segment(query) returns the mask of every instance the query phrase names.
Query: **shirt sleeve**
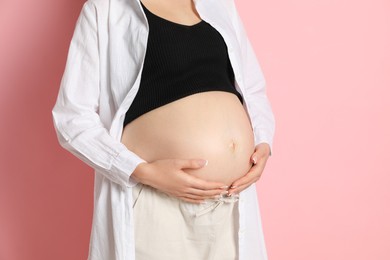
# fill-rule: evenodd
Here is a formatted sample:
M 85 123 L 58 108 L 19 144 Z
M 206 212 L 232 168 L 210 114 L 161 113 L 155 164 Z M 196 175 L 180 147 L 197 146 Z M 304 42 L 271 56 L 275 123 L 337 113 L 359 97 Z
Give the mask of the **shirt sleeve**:
M 255 144 L 266 143 L 270 145 L 270 155 L 272 154 L 273 146 L 273 141 L 275 129 L 275 119 L 266 91 L 266 81 L 264 77 L 262 69 L 257 59 L 256 54 L 248 37 L 241 18 L 235 5 L 234 1 L 231 1 L 233 5 L 232 11 L 233 15 L 233 20 L 239 41 L 241 45 L 241 52 L 243 71 L 243 79 L 247 96 L 246 102 L 252 121 L 253 130 L 255 139 Z
M 123 188 L 136 186 L 137 182 L 130 177 L 135 168 L 141 163 L 147 162 L 131 151 L 122 143 L 110 135 L 108 130 L 102 122 L 98 113 L 99 107 L 100 84 L 98 39 L 96 10 L 94 6 L 90 1 L 86 1 L 83 6 L 78 18 L 73 35 L 71 40 L 64 72 L 60 85 L 59 91 L 56 102 L 52 110 L 52 115 L 55 129 L 60 145 L 113 182 L 117 183 Z

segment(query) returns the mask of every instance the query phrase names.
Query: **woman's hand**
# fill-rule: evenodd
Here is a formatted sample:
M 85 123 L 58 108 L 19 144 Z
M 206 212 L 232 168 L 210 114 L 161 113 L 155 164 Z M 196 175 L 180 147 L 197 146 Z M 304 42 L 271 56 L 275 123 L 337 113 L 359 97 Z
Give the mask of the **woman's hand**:
M 228 191 L 228 196 L 232 194 L 237 194 L 248 187 L 252 184 L 259 180 L 260 176 L 261 176 L 264 169 L 270 153 L 270 148 L 269 144 L 265 143 L 260 143 L 255 147 L 255 151 L 252 155 L 251 158 L 253 165 L 247 174 L 233 182 L 230 187 Z
M 204 167 L 206 162 L 205 160 L 189 159 L 162 159 L 147 163 L 144 162 L 139 164 L 134 171 L 131 176 L 134 180 L 153 187 L 169 195 L 174 196 L 185 201 L 195 203 L 200 203 L 204 201 L 204 199 L 213 198 L 218 195 L 227 193 L 226 189 L 229 188 L 224 183 L 218 182 L 209 182 L 193 176 L 183 171 L 182 169 L 189 168 L 195 169 Z

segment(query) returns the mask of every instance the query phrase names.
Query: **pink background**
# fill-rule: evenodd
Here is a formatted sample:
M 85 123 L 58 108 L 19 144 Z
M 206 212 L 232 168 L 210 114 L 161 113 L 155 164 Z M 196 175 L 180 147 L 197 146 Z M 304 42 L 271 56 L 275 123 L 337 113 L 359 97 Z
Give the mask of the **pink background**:
M 328 0 L 264 1 L 236 0 L 239 9 L 264 71 L 268 85 L 268 94 L 276 117 L 276 128 L 273 153 L 258 184 L 262 218 L 270 260 L 321 260 L 368 259 L 383 260 L 390 259 L 390 151 L 390 89 L 390 2 L 386 0 L 344 0 L 332 1 Z M 83 1 L 47 0 L 2 0 L 0 4 L 0 114 L 1 118 L 0 139 L 0 260 L 87 259 L 93 204 L 93 170 L 59 146 L 52 123 L 51 110 L 54 104 L 63 70 L 71 36 Z

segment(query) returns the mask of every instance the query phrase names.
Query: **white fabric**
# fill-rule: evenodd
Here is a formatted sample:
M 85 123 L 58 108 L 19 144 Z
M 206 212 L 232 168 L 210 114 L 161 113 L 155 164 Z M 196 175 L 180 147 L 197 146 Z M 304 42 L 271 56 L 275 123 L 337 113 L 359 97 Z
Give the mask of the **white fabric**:
M 184 201 L 166 194 L 152 187 L 140 183 L 133 188 L 133 193 L 134 203 L 133 208 L 134 216 L 135 244 L 136 260 L 234 260 L 238 260 L 238 200 L 239 194 L 230 197 L 224 195 L 217 199 L 208 199 L 205 204 L 197 204 Z
M 124 117 L 138 90 L 145 55 L 148 32 L 147 19 L 138 0 L 87 0 L 84 4 L 76 24 L 70 45 L 66 64 L 57 99 L 52 111 L 54 125 L 60 145 L 90 166 L 95 170 L 94 197 L 94 211 L 88 260 L 134 260 L 134 242 L 132 202 L 132 189 L 137 183 L 130 176 L 138 164 L 145 161 L 120 142 Z M 202 19 L 209 23 L 221 33 L 228 47 L 229 55 L 236 78 L 235 86 L 244 98 L 244 107 L 250 117 L 253 128 L 255 143 L 268 143 L 272 147 L 275 125 L 274 116 L 266 92 L 266 82 L 233 0 L 193 0 L 196 8 Z M 266 260 L 267 256 L 255 184 L 240 193 L 239 208 L 240 217 L 239 250 L 240 260 Z

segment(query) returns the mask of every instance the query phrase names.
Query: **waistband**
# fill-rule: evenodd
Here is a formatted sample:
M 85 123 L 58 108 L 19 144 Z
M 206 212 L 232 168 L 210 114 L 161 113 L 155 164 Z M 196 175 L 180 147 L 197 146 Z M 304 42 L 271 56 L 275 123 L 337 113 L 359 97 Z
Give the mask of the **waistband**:
M 233 203 L 239 200 L 239 194 L 234 194 L 230 196 L 224 195 L 220 195 L 218 198 L 214 199 L 206 199 L 206 204 L 210 202 L 210 205 L 196 212 L 195 213 L 196 218 L 197 217 L 207 213 L 215 209 L 219 206 L 225 203 Z

